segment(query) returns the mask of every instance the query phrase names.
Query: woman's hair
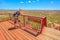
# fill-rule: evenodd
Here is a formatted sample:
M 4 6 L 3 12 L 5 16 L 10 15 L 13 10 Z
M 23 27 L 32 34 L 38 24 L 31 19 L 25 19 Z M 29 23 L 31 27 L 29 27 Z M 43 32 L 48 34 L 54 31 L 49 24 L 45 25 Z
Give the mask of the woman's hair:
M 19 11 L 22 11 L 22 9 L 19 9 Z

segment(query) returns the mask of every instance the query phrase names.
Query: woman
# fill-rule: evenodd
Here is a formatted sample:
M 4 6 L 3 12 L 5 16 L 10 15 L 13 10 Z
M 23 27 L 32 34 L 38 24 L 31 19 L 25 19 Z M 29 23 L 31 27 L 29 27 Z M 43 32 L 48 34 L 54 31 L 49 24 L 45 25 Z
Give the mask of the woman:
M 18 22 L 21 28 L 21 26 L 20 21 L 18 17 L 22 15 L 23 15 L 22 10 L 23 9 L 20 9 L 13 14 L 14 22 L 14 27 L 12 28 L 7 29 L 10 30 L 18 28 L 18 26 L 16 26 L 17 21 Z

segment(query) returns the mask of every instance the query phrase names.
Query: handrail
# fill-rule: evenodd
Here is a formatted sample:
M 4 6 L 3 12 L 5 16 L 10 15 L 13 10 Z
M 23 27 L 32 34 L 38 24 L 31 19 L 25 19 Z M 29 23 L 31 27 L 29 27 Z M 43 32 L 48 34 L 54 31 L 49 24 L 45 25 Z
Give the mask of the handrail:
M 25 21 L 25 17 L 28 17 L 28 20 L 30 20 L 30 21 L 34 21 L 34 20 L 37 21 L 37 23 L 41 23 L 42 24 L 41 30 L 38 30 L 38 33 L 42 33 L 42 31 L 43 31 L 44 27 L 47 27 L 47 20 L 46 20 L 46 17 L 41 18 L 41 17 L 37 17 L 37 16 L 23 15 L 23 19 L 24 19 L 24 27 L 25 27 L 26 21 Z M 29 16 L 30 18 L 33 18 L 33 19 L 29 19 Z M 39 20 L 40 22 L 38 22 Z M 36 18 L 34 19 L 34 18 Z M 36 19 L 36 20 L 35 19 Z
M 47 26 L 47 22 L 46 17 L 41 18 L 41 17 L 34 16 L 26 15 L 20 15 L 23 16 L 23 26 L 25 27 L 26 26 L 26 22 L 25 17 L 27 17 L 29 21 L 40 23 L 41 23 L 42 26 L 41 29 L 37 30 L 38 35 L 39 34 L 42 33 L 42 32 L 45 26 L 46 28 Z M 11 14 L 9 14 L 10 16 L 10 21 L 11 19 Z M 31 20 L 31 18 L 32 18 L 32 19 Z

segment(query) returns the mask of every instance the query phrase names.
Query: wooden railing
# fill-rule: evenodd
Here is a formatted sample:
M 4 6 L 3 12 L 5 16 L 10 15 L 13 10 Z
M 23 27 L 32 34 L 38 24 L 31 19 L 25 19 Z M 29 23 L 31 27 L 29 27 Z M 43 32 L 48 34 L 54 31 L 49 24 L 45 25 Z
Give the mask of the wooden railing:
M 23 30 L 25 30 L 32 34 L 37 36 L 38 34 L 42 33 L 44 27 L 47 27 L 47 22 L 46 21 L 48 21 L 46 20 L 46 17 L 43 17 L 41 18 L 42 17 L 30 16 L 30 15 L 22 15 L 23 16 L 23 22 L 22 23 L 23 23 Z M 36 30 L 32 28 L 32 25 L 30 25 L 29 23 L 28 24 L 26 23 L 26 17 L 29 22 L 35 22 L 35 23 L 38 23 L 41 24 L 41 27 L 39 29 Z M 11 14 L 10 14 L 10 20 L 14 19 L 11 17 Z M 26 26 L 29 25 L 28 27 Z M 29 28 L 28 27 L 29 27 Z M 32 32 L 31 32 L 32 31 Z
M 24 22 L 24 26 L 26 24 L 25 17 L 28 17 L 28 21 L 39 23 L 43 24 L 42 25 L 42 27 L 47 27 L 47 23 L 46 20 L 47 22 L 46 17 L 42 17 L 41 19 L 41 17 L 31 16 L 27 15 L 23 15 Z

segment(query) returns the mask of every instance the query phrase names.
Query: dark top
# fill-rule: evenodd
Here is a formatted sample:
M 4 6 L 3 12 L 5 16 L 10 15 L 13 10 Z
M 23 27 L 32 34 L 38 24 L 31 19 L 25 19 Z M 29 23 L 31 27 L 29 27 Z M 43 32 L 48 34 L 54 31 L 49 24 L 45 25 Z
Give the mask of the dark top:
M 18 18 L 19 14 L 20 15 L 19 11 L 18 11 L 14 13 L 13 16 L 14 18 Z

